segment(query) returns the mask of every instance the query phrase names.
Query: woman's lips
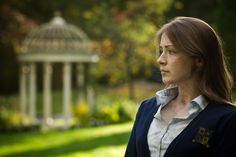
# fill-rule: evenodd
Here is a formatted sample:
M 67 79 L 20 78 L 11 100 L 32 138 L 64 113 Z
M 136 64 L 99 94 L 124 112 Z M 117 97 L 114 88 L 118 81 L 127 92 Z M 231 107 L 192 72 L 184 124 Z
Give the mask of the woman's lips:
M 165 74 L 169 72 L 168 70 L 161 70 L 163 69 L 160 70 L 162 74 Z
M 162 69 L 159 71 L 164 72 L 170 72 L 168 70 L 164 70 Z

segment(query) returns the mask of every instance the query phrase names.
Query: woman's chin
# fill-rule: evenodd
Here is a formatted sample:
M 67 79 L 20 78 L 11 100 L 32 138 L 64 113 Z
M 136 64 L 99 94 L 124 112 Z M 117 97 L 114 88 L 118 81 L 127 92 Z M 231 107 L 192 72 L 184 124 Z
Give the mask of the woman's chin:
M 166 79 L 162 79 L 162 81 L 165 85 L 169 85 L 173 84 L 173 81 Z
M 162 79 L 162 82 L 167 85 L 170 84 L 170 80 L 166 79 Z

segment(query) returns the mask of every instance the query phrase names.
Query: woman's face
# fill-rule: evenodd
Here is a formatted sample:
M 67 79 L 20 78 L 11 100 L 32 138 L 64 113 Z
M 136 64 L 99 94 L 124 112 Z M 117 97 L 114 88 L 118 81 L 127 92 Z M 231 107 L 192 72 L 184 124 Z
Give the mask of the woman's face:
M 194 78 L 195 75 L 193 75 L 194 67 L 194 59 L 188 56 L 183 52 L 178 51 L 174 46 L 165 33 L 161 36 L 160 46 L 159 49 L 160 55 L 157 61 L 160 65 L 160 69 L 163 83 L 168 84 L 166 85 L 174 84 L 176 85 L 184 83 Z

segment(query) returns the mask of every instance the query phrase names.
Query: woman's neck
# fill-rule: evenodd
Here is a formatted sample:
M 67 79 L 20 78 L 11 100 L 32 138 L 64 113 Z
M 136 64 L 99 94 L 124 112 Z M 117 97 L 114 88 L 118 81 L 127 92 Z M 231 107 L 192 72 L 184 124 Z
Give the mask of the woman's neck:
M 199 87 L 199 84 L 195 82 L 191 82 L 191 83 L 186 82 L 182 85 L 178 85 L 178 95 L 175 100 L 177 100 L 175 101 L 179 103 L 177 104 L 183 105 L 187 105 L 195 98 L 201 94 L 198 87 Z

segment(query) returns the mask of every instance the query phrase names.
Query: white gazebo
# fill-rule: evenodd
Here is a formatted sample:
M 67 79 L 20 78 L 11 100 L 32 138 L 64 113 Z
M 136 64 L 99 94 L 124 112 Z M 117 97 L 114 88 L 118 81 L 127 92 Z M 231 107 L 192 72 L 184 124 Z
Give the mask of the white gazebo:
M 53 64 L 58 63 L 62 63 L 63 79 L 63 111 L 62 116 L 65 121 L 65 127 L 68 127 L 68 121 L 71 115 L 70 108 L 71 102 L 72 72 L 72 64 L 76 64 L 77 69 L 76 71 L 79 95 L 78 93 L 79 98 L 87 100 L 89 105 L 93 105 L 93 96 L 91 84 L 89 84 L 88 77 L 90 65 L 98 61 L 98 57 L 92 50 L 89 39 L 83 31 L 73 25 L 66 23 L 64 19 L 58 15 L 57 15 L 48 23 L 42 25 L 29 33 L 29 34 L 25 39 L 22 45 L 22 53 L 18 57 L 21 66 L 20 69 L 20 103 L 21 113 L 29 115 L 33 121 L 37 121 L 36 109 L 37 87 L 36 83 L 37 75 L 37 63 L 43 64 L 43 119 L 42 123 L 44 128 L 50 127 L 52 120 L 52 83 L 51 81 L 53 73 Z

